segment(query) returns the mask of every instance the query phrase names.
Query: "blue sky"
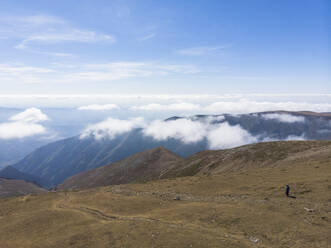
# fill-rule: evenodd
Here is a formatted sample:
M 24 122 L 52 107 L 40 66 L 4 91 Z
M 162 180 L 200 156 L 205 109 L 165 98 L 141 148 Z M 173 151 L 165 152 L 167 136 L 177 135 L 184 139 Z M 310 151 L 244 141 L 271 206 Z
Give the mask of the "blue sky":
M 90 1 L 59 0 L 55 1 L 1 0 L 0 7 L 0 94 L 190 94 L 261 93 L 330 93 L 330 21 L 328 0 L 317 0 L 268 1 L 262 0 L 233 0 L 133 1 L 125 0 L 103 1 Z

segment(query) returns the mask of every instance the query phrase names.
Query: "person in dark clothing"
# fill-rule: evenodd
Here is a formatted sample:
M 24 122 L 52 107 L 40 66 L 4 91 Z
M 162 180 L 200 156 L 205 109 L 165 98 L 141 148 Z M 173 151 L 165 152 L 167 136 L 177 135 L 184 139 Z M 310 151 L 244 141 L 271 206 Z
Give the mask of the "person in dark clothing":
M 286 185 L 286 192 L 285 192 L 287 197 L 289 197 L 290 188 L 289 185 Z

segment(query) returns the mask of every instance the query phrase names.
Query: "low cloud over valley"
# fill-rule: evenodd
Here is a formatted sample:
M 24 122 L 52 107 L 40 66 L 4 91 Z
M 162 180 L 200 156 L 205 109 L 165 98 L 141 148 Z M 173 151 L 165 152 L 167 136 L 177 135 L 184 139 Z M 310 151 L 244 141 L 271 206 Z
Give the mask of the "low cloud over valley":
M 142 135 L 146 137 L 151 137 L 157 141 L 165 141 L 169 139 L 176 139 L 186 144 L 190 144 L 205 141 L 208 143 L 209 149 L 219 149 L 230 148 L 260 141 L 265 141 L 278 140 L 269 136 L 253 135 L 239 124 L 232 125 L 226 120 L 224 116 L 209 116 L 201 118 L 197 117 L 183 118 L 176 118 L 164 121 L 162 120 L 156 120 L 148 122 L 141 117 L 125 120 L 109 118 L 104 121 L 88 126 L 81 135 L 81 138 L 93 137 L 96 139 L 108 138 L 112 139 L 117 135 L 129 132 L 135 129 L 140 129 Z M 295 135 L 285 136 L 284 140 L 300 140 L 304 139 L 304 135 L 298 136 Z
M 40 110 L 36 108 L 29 108 L 22 112 L 15 115 L 11 116 L 7 122 L 0 123 L 0 139 L 13 139 L 24 138 L 33 136 L 38 135 L 44 135 L 48 133 L 47 129 L 40 123 L 49 120 L 48 115 L 46 115 Z

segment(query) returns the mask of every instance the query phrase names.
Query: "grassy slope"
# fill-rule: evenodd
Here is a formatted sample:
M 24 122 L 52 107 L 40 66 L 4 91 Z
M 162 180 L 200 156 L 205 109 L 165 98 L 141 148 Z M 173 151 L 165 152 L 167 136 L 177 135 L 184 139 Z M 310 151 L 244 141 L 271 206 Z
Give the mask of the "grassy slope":
M 163 178 L 169 178 L 187 176 L 191 176 L 199 174 L 206 174 L 204 175 L 224 173 L 234 171 L 243 171 L 255 168 L 259 168 L 283 166 L 291 166 L 292 163 L 304 163 L 318 161 L 327 161 L 331 160 L 331 141 L 283 141 L 279 142 L 266 142 L 243 146 L 231 149 L 214 151 L 201 151 L 187 158 L 179 163 L 162 175 Z
M 47 192 L 46 190 L 33 183 L 24 181 L 24 180 L 7 179 L 3 178 L 0 177 L 0 198 L 6 197 L 19 196 L 29 194 L 37 194 Z
M 168 168 L 172 164 L 182 160 L 182 158 L 166 149 L 162 147 L 159 147 L 138 153 L 118 162 L 83 172 L 67 179 L 63 183 L 58 186 L 58 190 L 93 188 L 91 187 L 103 186 L 136 182 L 140 182 L 149 181 L 154 179 L 158 179 L 162 171 Z
M 331 163 L 330 158 L 324 157 L 320 160 L 297 160 L 278 166 L 235 171 L 207 176 L 198 176 L 163 180 L 140 184 L 131 184 L 96 188 L 84 191 L 51 193 L 38 196 L 29 196 L 0 200 L 0 243 L 2 248 L 21 247 L 145 247 L 295 247 L 299 248 L 310 247 L 330 247 L 331 214 Z M 296 199 L 284 197 L 284 186 L 288 183 L 291 187 L 291 193 L 297 197 Z M 311 213 L 305 208 L 313 209 Z M 177 196 L 181 200 L 174 200 Z

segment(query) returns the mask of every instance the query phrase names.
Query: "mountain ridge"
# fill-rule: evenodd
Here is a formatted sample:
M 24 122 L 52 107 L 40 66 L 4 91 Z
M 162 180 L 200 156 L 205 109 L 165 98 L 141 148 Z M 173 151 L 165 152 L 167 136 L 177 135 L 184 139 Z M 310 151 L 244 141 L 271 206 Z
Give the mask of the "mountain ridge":
M 27 182 L 31 182 L 36 184 L 39 186 L 43 184 L 43 180 L 37 176 L 31 175 L 27 173 L 22 172 L 12 166 L 7 166 L 0 170 L 0 177 L 4 178 L 9 179 L 23 180 Z
M 58 188 L 61 190 L 72 190 L 88 188 L 110 185 L 143 182 L 171 178 L 191 176 L 221 174 L 240 171 L 243 172 L 254 169 L 282 166 L 289 166 L 293 163 L 301 162 L 305 164 L 314 161 L 316 158 L 321 161 L 331 161 L 331 141 L 280 141 L 278 142 L 266 142 L 242 146 L 230 149 L 201 151 L 187 158 L 181 158 L 162 147 L 149 150 L 135 154 L 121 161 L 112 164 L 87 171 L 78 174 L 65 180 Z M 169 157 L 162 157 L 157 155 L 159 151 L 166 153 Z M 148 158 L 156 154 L 156 162 Z M 151 171 L 152 166 L 157 166 L 157 168 Z
M 314 160 L 317 155 L 319 160 L 325 159 L 323 160 L 331 161 L 331 141 L 279 141 L 275 142 L 265 142 L 246 145 L 230 149 L 222 150 L 208 150 L 199 152 L 185 159 L 177 164 L 163 175 L 162 178 L 182 177 L 183 176 L 206 175 L 224 173 L 236 171 L 244 171 L 249 169 L 269 167 L 275 167 L 280 164 L 285 165 L 300 161 L 303 163 L 308 163 Z
M 114 163 L 83 172 L 66 179 L 63 183 L 58 186 L 58 189 L 62 190 L 69 189 L 77 189 L 118 184 L 122 184 L 136 182 L 142 182 L 152 180 L 158 178 L 162 173 L 165 170 L 174 163 L 182 160 L 182 158 L 163 147 L 160 147 L 148 150 L 132 155 L 125 159 Z

